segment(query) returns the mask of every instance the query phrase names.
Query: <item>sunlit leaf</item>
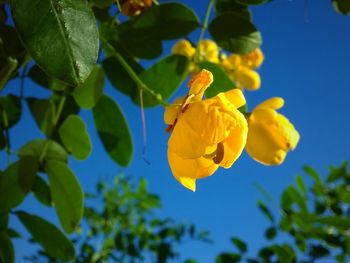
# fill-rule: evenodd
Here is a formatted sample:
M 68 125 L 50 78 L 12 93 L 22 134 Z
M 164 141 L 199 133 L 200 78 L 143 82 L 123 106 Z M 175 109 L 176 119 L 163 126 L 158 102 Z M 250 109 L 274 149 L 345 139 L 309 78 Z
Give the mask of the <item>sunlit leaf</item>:
M 101 96 L 103 92 L 104 82 L 104 73 L 103 69 L 102 69 L 97 66 L 95 66 L 95 67 L 89 76 L 83 84 L 75 88 L 74 93 L 73 91 L 73 96 L 75 100 L 80 107 L 85 109 L 89 109 L 95 106 L 95 105 Z
M 240 54 L 245 54 L 250 52 L 254 50 L 259 47 L 262 43 L 262 38 L 260 33 L 254 25 L 245 17 L 238 13 L 234 12 L 225 12 L 216 17 L 209 25 L 209 31 L 213 38 L 217 43 L 221 47 L 228 51 Z
M 74 259 L 75 255 L 75 251 L 73 243 L 66 237 L 63 234 L 58 228 L 42 218 L 37 216 L 26 213 L 22 211 L 18 211 L 16 214 L 21 222 L 31 234 L 33 239 L 42 246 L 47 254 L 56 259 L 65 261 Z
M 214 81 L 206 91 L 205 93 L 207 97 L 212 97 L 217 95 L 218 93 L 227 91 L 231 89 L 235 88 L 235 84 L 227 75 L 219 65 L 206 61 L 204 61 L 199 63 L 199 67 L 202 69 L 206 69 L 210 71 L 213 75 L 213 77 Z
M 56 212 L 59 218 L 61 224 L 66 232 L 69 233 L 73 232 L 79 224 L 83 214 L 83 205 L 84 201 L 83 192 L 78 180 L 74 174 L 66 164 L 58 161 L 51 160 L 47 162 L 45 169 L 47 173 L 49 178 L 49 183 L 53 202 L 55 206 Z
M 75 115 L 70 115 L 62 124 L 59 129 L 59 133 L 62 141 L 67 150 L 78 160 L 83 160 L 87 158 L 90 154 L 92 150 L 92 145 L 84 122 L 79 116 Z
M 86 0 L 75 1 L 69 0 L 56 1 L 48 0 L 12 0 L 11 7 L 14 21 L 17 29 L 27 49 L 30 53 L 32 57 L 48 74 L 69 84 L 74 86 L 83 82 L 89 75 L 97 59 L 98 53 L 98 33 L 94 16 Z
M 6 169 L 0 177 L 0 212 L 6 212 L 13 208 L 17 206 L 23 201 L 33 184 L 35 179 L 35 175 L 38 170 L 39 163 L 35 159 L 31 157 L 24 157 L 13 163 Z
M 22 147 L 19 149 L 18 154 L 21 158 L 26 156 L 35 157 L 39 160 L 44 153 L 44 159 L 42 159 L 47 161 L 51 160 L 54 160 L 63 162 L 67 162 L 68 157 L 66 152 L 62 147 L 62 146 L 55 142 L 51 140 L 46 140 L 38 139 L 30 141 Z
M 38 201 L 47 206 L 52 206 L 52 199 L 50 189 L 48 185 L 45 180 L 43 180 L 40 176 L 36 176 L 34 184 L 31 189 L 34 195 Z
M 188 71 L 189 62 L 187 58 L 183 56 L 177 55 L 172 55 L 164 58 L 156 63 L 152 66 L 141 73 L 140 76 L 141 80 L 151 89 L 157 94 L 159 94 L 160 98 L 164 100 L 170 97 L 176 90 L 184 80 L 187 75 Z M 146 92 L 143 92 L 144 106 L 146 107 L 150 107 L 158 105 L 159 103 L 155 98 Z
M 95 125 L 99 136 L 107 152 L 113 161 L 123 166 L 127 166 L 131 159 L 133 150 L 132 140 L 130 132 L 126 121 L 122 112 L 119 107 L 114 100 L 104 94 L 99 101 L 93 109 L 93 113 Z

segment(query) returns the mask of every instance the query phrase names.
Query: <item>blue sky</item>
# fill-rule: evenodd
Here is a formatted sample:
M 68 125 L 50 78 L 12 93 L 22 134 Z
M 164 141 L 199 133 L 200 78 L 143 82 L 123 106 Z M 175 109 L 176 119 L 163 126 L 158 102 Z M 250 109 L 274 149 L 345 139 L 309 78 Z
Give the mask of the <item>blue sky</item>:
M 130 166 L 124 169 L 118 166 L 109 159 L 96 135 L 91 112 L 82 110 L 81 115 L 87 123 L 94 147 L 92 155 L 86 160 L 81 162 L 71 159 L 70 164 L 82 183 L 84 190 L 92 191 L 97 180 L 105 178 L 111 178 L 121 172 L 138 177 L 147 178 L 150 191 L 160 195 L 163 207 L 158 214 L 164 217 L 168 216 L 180 221 L 194 222 L 200 229 L 208 229 L 215 244 L 210 245 L 194 242 L 188 242 L 181 248 L 184 258 L 192 257 L 201 262 L 213 262 L 215 255 L 222 251 L 232 251 L 233 247 L 228 239 L 232 236 L 238 236 L 247 241 L 252 252 L 264 244 L 263 231 L 268 225 L 268 221 L 258 210 L 256 203 L 258 199 L 264 199 L 263 195 L 254 187 L 253 182 L 263 185 L 277 203 L 282 190 L 294 181 L 295 175 L 300 174 L 308 180 L 302 172 L 302 165 L 309 164 L 325 175 L 328 165 L 338 165 L 344 160 L 350 160 L 350 123 L 349 119 L 350 81 L 350 18 L 334 12 L 330 1 L 308 0 L 307 19 L 305 19 L 304 0 L 276 0 L 271 3 L 253 8 L 254 22 L 262 33 L 263 39 L 263 49 L 266 59 L 260 70 L 263 85 L 259 91 L 245 93 L 250 109 L 265 99 L 275 96 L 283 97 L 286 103 L 281 112 L 289 118 L 301 135 L 301 139 L 295 151 L 289 153 L 284 163 L 277 167 L 267 167 L 255 162 L 244 152 L 230 170 L 220 169 L 213 176 L 197 182 L 197 192 L 193 193 L 180 185 L 173 177 L 167 162 L 167 146 L 168 134 L 164 132 L 163 107 L 158 107 L 145 110 L 147 129 L 147 142 L 146 157 L 150 164 L 145 163 L 142 154 L 142 135 L 140 110 L 130 102 L 129 98 L 116 91 L 107 83 L 105 91 L 119 103 L 129 123 L 134 141 L 134 155 Z M 43 138 L 31 117 L 25 105 L 21 122 L 10 131 L 14 149 L 18 148 L 30 139 Z M 44 209 L 30 195 L 21 207 L 30 212 L 49 216 L 56 223 L 57 219 L 52 209 Z M 15 245 L 17 262 L 21 262 L 21 258 L 34 248 L 25 241 L 16 241 Z M 187 5 L 193 8 L 202 20 L 206 7 L 206 1 L 187 1 Z M 44 97 L 49 94 L 27 81 L 25 95 L 38 95 Z M 13 81 L 6 90 L 11 93 L 18 93 L 18 82 Z M 10 224 L 19 230 L 23 230 L 15 218 L 11 218 Z M 165 54 L 169 53 L 173 41 L 164 44 Z M 4 167 L 6 156 L 0 153 L 0 167 Z M 184 84 L 176 94 L 182 94 L 187 91 Z M 198 31 L 191 35 L 193 42 L 198 38 Z

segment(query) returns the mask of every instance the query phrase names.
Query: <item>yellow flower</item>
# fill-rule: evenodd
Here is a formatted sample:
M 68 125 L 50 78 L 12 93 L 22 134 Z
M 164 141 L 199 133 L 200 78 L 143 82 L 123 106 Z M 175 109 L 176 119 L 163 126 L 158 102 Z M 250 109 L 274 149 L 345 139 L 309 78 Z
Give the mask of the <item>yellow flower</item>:
M 248 119 L 248 123 L 249 129 L 246 149 L 248 153 L 252 158 L 261 163 L 267 165 L 278 165 L 283 162 L 288 151 L 295 148 L 299 140 L 300 136 L 298 132 L 286 117 L 276 111 L 284 105 L 284 100 L 278 97 L 274 97 L 262 103 L 255 108 Z
M 188 40 L 182 39 L 183 40 L 179 40 L 172 48 L 172 53 L 174 54 L 186 56 L 186 57 L 191 59 L 194 55 L 196 51 L 196 50 Z
M 210 85 L 213 80 L 212 74 L 206 70 L 202 70 L 199 74 L 195 75 L 189 83 L 190 90 L 188 95 L 167 108 L 164 117 L 165 122 L 169 125 L 168 130 L 172 130 L 168 145 L 168 160 L 174 177 L 183 185 L 193 191 L 196 189 L 196 179 L 200 179 L 212 175 L 219 167 L 230 168 L 240 155 L 245 145 L 248 131 L 247 122 L 243 114 L 236 109 L 245 104 L 245 99 L 242 92 L 238 89 L 234 89 L 224 93 L 220 93 L 216 96 L 209 99 L 201 100 L 205 89 Z
M 221 65 L 225 71 L 229 73 L 229 74 L 232 73 L 241 66 L 242 62 L 241 56 L 236 54 L 232 54 L 226 58 L 222 60 Z
M 242 62 L 243 65 L 254 69 L 260 67 L 264 60 L 264 55 L 259 47 L 253 51 L 247 54 L 241 56 Z
M 199 60 L 205 60 L 214 63 L 219 63 L 219 49 L 216 43 L 213 41 L 209 39 L 203 39 L 198 43 L 199 55 Z
M 245 67 L 239 67 L 238 69 L 233 72 L 232 76 L 238 87 L 243 88 L 245 88 L 252 91 L 255 90 L 259 89 L 261 85 L 261 81 L 260 76 L 257 72 L 249 68 Z
M 152 0 L 119 0 L 119 5 L 121 9 L 121 12 L 127 16 L 136 16 L 142 13 L 142 11 L 152 6 Z

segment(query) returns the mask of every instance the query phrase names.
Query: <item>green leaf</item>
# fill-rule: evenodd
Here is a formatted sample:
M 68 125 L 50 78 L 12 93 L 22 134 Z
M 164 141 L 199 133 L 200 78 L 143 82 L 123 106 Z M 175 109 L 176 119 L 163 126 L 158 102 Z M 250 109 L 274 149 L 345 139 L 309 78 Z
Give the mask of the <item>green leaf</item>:
M 84 82 L 90 73 L 97 59 L 98 53 L 98 32 L 95 19 L 87 0 L 76 1 L 72 0 L 63 0 L 59 1 L 55 0 L 11 0 L 11 7 L 14 21 L 17 29 L 27 49 L 33 58 L 48 74 L 73 86 Z
M 270 211 L 262 201 L 260 201 L 259 199 L 257 203 L 259 208 L 264 214 L 271 222 L 274 222 L 274 218 L 271 212 Z
M 241 240 L 239 238 L 233 237 L 232 236 L 231 241 L 237 248 L 240 252 L 240 253 L 244 253 L 247 252 L 247 247 L 246 243 L 245 243 Z
M 48 175 L 52 198 L 58 216 L 61 224 L 66 232 L 69 233 L 73 232 L 79 224 L 83 214 L 83 208 L 84 198 L 82 189 L 77 179 L 74 174 L 65 163 L 57 161 L 52 160 L 47 162 L 45 169 Z
M 289 263 L 295 262 L 295 254 L 293 249 L 287 244 L 282 244 L 284 245 L 275 245 L 271 246 L 271 250 L 277 255 L 278 261 L 278 262 Z
M 0 129 L 4 129 L 12 127 L 12 126 L 18 122 L 21 116 L 22 109 L 20 100 L 17 96 L 11 95 L 6 95 L 8 96 L 0 97 Z
M 0 234 L 0 262 L 9 263 L 13 263 L 15 259 L 15 257 L 14 248 L 11 240 L 8 235 L 4 232 L 3 232 L 1 233 Z
M 30 111 L 36 122 L 39 128 L 45 135 L 49 135 L 52 133 L 55 108 L 54 103 L 51 101 L 46 99 L 28 98 L 27 101 Z
M 167 39 L 174 39 L 186 36 L 199 26 L 199 20 L 195 13 L 185 5 L 178 3 L 166 3 L 156 6 L 154 6 L 150 9 L 144 12 L 131 22 L 128 22 L 121 25 L 121 38 L 122 40 L 140 37 L 143 35 L 148 35 L 152 39 L 166 40 Z
M 30 141 L 22 147 L 20 149 L 18 153 L 18 156 L 22 158 L 26 156 L 37 157 L 35 158 L 40 159 L 42 154 L 43 154 L 44 149 L 46 148 L 45 152 L 45 156 L 44 160 L 46 161 L 55 160 L 66 163 L 68 158 L 66 151 L 62 148 L 62 146 L 55 142 L 51 140 L 47 140 L 38 139 Z
M 58 91 L 62 91 L 66 89 L 67 89 L 67 85 L 63 82 L 57 79 L 55 79 L 49 76 L 36 64 L 29 70 L 28 75 L 32 81 L 45 88 L 54 90 Z
M 2 232 L 6 230 L 8 225 L 8 220 L 9 216 L 8 212 L 0 212 L 0 232 Z M 2 176 L 3 176 L 2 172 L 0 172 L 0 179 L 1 177 Z
M 350 13 L 350 1 L 348 0 L 332 0 L 332 4 L 335 11 L 341 14 L 345 15 L 349 15 Z
M 330 252 L 327 248 L 322 245 L 311 245 L 311 247 L 309 253 L 312 258 L 315 259 L 324 257 L 330 254 Z
M 305 184 L 301 176 L 297 175 L 299 176 L 296 176 L 296 180 L 298 187 L 303 194 L 306 194 L 307 193 L 307 189 Z
M 333 182 L 341 178 L 346 178 L 348 176 L 347 173 L 347 167 L 348 163 L 347 162 L 343 162 L 340 167 L 330 167 L 330 172 L 326 180 L 328 182 Z
M 74 157 L 79 160 L 83 160 L 87 158 L 90 154 L 92 150 L 91 142 L 84 122 L 79 116 L 75 115 L 70 115 L 62 124 L 59 129 L 59 133 L 62 141 L 68 152 L 71 152 Z
M 259 5 L 265 3 L 273 1 L 271 0 L 234 0 L 238 3 L 246 5 Z
M 328 216 L 324 217 L 320 217 L 316 218 L 316 222 L 330 226 L 334 227 L 340 230 L 346 230 L 350 229 L 350 222 L 348 218 L 340 216 Z
M 16 214 L 20 221 L 31 234 L 33 239 L 42 246 L 47 254 L 56 259 L 65 261 L 69 260 L 73 260 L 75 257 L 75 251 L 73 243 L 55 226 L 40 217 L 33 215 L 27 213 L 19 210 Z
M 23 201 L 30 189 L 34 183 L 36 173 L 38 169 L 38 162 L 34 159 L 30 157 L 20 158 L 17 162 L 11 164 L 4 173 L 0 174 L 0 212 L 6 212 L 13 208 L 17 206 Z
M 141 80 L 151 89 L 156 93 L 160 95 L 163 100 L 169 98 L 181 84 L 187 75 L 188 71 L 189 62 L 187 58 L 183 56 L 177 55 L 170 55 L 159 61 L 149 68 L 141 73 L 140 76 Z M 159 103 L 155 98 L 144 91 L 143 95 L 144 103 L 144 107 L 150 107 L 158 105 Z
M 93 109 L 93 113 L 95 125 L 96 129 L 105 149 L 113 161 L 123 166 L 127 166 L 131 160 L 133 148 L 132 140 L 130 132 L 126 121 L 123 114 L 118 106 L 113 99 L 105 95 L 103 95 L 99 101 Z
M 81 85 L 75 88 L 74 93 L 73 91 L 73 96 L 75 100 L 80 107 L 85 109 L 89 109 L 95 106 L 95 105 L 101 96 L 103 92 L 104 82 L 104 70 L 97 66 L 95 66 L 93 70 L 85 82 Z
M 251 20 L 251 13 L 247 5 L 239 3 L 233 0 L 216 0 L 215 3 L 215 11 L 217 15 L 227 12 L 235 12 L 247 17 L 248 20 Z
M 33 186 L 31 190 L 38 201 L 47 206 L 52 206 L 52 199 L 50 189 L 48 185 L 45 180 L 43 180 L 40 176 L 36 176 L 36 178 Z
M 270 228 L 266 229 L 265 233 L 265 237 L 269 240 L 272 240 L 274 237 L 275 239 L 275 237 L 277 233 L 277 231 L 275 227 L 268 227 Z
M 114 88 L 123 93 L 127 95 L 134 100 L 138 95 L 138 89 L 134 81 L 127 72 L 117 59 L 113 57 L 109 57 L 103 61 L 103 67 L 109 80 Z M 142 66 L 133 59 L 127 56 L 123 56 L 123 57 L 129 65 L 134 71 L 138 75 L 144 70 Z
M 214 81 L 206 91 L 205 93 L 208 98 L 211 97 L 216 96 L 218 93 L 227 91 L 236 87 L 235 83 L 231 80 L 221 67 L 217 64 L 212 63 L 207 61 L 204 61 L 199 63 L 199 67 L 202 69 L 206 69 L 210 71 L 213 75 L 213 77 Z
M 301 195 L 300 194 L 293 186 L 289 186 L 285 191 L 283 194 L 284 196 L 284 194 L 288 195 L 289 198 L 292 203 L 294 203 L 298 204 L 299 208 L 300 208 L 300 212 L 304 213 L 308 213 L 308 209 L 306 203 L 306 198 L 305 198 Z
M 218 255 L 216 259 L 216 263 L 233 263 L 240 262 L 241 260 L 241 256 L 240 254 L 232 253 L 222 253 Z
M 216 17 L 209 25 L 209 31 L 213 38 L 221 48 L 234 53 L 243 54 L 249 53 L 259 47 L 262 43 L 262 38 L 260 33 L 254 25 L 245 17 L 238 13 L 234 12 L 226 12 Z

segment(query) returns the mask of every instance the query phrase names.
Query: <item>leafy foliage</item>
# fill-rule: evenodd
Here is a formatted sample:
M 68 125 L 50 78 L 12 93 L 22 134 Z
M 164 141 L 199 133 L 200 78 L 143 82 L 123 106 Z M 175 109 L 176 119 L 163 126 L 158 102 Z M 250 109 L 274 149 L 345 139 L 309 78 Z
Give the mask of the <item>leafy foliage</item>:
M 349 233 L 350 226 L 349 213 L 350 196 L 348 191 L 350 184 L 350 172 L 347 168 L 347 163 L 344 162 L 340 167 L 331 167 L 328 176 L 324 179 L 314 170 L 310 167 L 305 167 L 306 174 L 312 177 L 313 183 L 310 188 L 306 188 L 303 177 L 299 176 L 296 177 L 297 186 L 290 186 L 286 188 L 282 194 L 280 206 L 281 216 L 278 221 L 275 221 L 273 216 L 264 203 L 259 201 L 258 206 L 270 221 L 271 226 L 266 229 L 265 234 L 266 239 L 271 241 L 265 246 L 260 248 L 256 257 L 246 254 L 247 248 L 246 243 L 235 237 L 231 238 L 237 249 L 238 253 L 223 253 L 218 256 L 217 262 L 311 262 L 348 262 L 350 258 L 349 242 L 350 238 Z M 281 243 L 278 239 L 278 237 L 286 234 L 289 236 L 290 243 Z
M 180 256 L 177 250 L 178 245 L 188 239 L 193 240 L 208 241 L 207 232 L 196 232 L 194 225 L 175 222 L 170 218 L 162 219 L 155 216 L 155 209 L 160 208 L 160 200 L 157 196 L 148 192 L 145 178 L 141 179 L 137 184 L 133 184 L 131 179 L 126 178 L 122 175 L 118 175 L 111 184 L 101 180 L 96 186 L 96 193 L 86 193 L 88 205 L 86 205 L 83 218 L 86 234 L 81 235 L 76 242 L 78 249 L 77 256 L 74 262 L 132 262 L 150 260 L 153 262 L 166 262 L 170 259 L 177 258 Z M 44 257 L 53 260 L 61 259 L 46 251 L 40 251 L 28 259 L 35 262 Z

